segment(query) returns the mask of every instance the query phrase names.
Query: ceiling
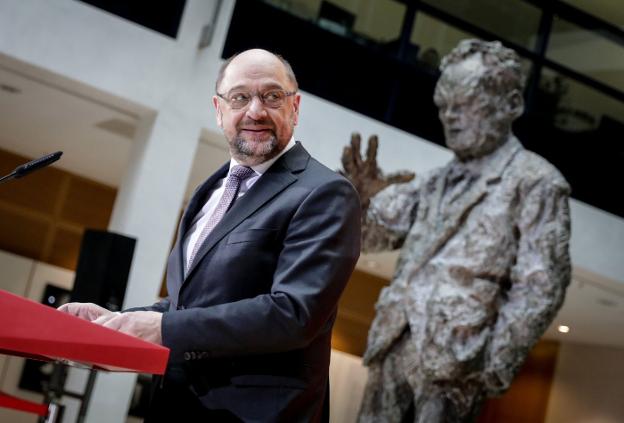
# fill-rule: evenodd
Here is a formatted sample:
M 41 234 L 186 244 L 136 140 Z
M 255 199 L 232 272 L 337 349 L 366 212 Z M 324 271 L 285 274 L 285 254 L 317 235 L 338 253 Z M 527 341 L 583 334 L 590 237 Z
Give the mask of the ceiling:
M 48 78 L 43 74 L 33 74 L 30 69 L 21 69 L 13 63 L 8 64 L 0 59 L 0 148 L 33 158 L 58 150 L 64 151 L 63 157 L 55 166 L 110 186 L 119 186 L 131 152 L 133 132 L 139 118 L 147 110 L 127 103 L 121 104 L 95 96 L 85 95 L 81 87 L 58 83 L 53 77 Z M 574 278 L 569 288 L 564 306 L 547 333 L 548 337 L 565 341 L 624 347 L 624 339 L 621 329 L 624 318 L 624 289 L 621 284 L 575 269 Z M 228 158 L 228 153 L 221 135 L 204 130 L 187 187 L 187 197 L 198 184 Z M 396 252 L 363 255 L 358 264 L 359 269 L 388 279 L 392 276 L 397 256 Z M 571 331 L 565 335 L 557 332 L 556 327 L 562 324 L 569 326 Z
M 6 150 L 33 158 L 59 150 L 64 151 L 64 156 L 57 166 L 108 185 L 115 186 L 119 185 L 130 152 L 131 144 L 127 138 L 98 127 L 99 123 L 112 120 L 132 125 L 136 123 L 137 117 L 131 113 L 124 113 L 116 109 L 90 100 L 74 93 L 64 91 L 53 85 L 18 73 L 0 65 L 0 87 L 4 87 L 0 94 L 0 147 Z M 18 91 L 8 92 L 6 87 L 10 88 Z
M 38 157 L 59 150 L 64 152 L 62 159 L 55 166 L 106 185 L 116 187 L 120 185 L 131 153 L 132 139 L 140 116 L 148 114 L 149 110 L 127 103 L 115 104 L 109 99 L 98 99 L 86 96 L 79 89 L 73 90 L 32 73 L 30 69 L 21 69 L 13 63 L 9 65 L 0 61 L 0 148 L 29 157 Z M 219 166 L 230 158 L 222 135 L 203 130 L 188 185 L 185 199 L 192 193 L 193 189 Z

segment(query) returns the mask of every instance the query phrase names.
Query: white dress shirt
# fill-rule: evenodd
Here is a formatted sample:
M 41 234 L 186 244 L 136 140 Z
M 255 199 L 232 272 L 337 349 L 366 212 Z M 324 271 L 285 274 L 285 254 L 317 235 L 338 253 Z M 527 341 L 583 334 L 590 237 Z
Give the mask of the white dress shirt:
M 195 216 L 187 235 L 184 240 L 183 250 L 185 262 L 188 268 L 188 260 L 203 229 L 214 212 L 225 189 L 225 182 L 233 167 L 240 164 L 233 158 L 231 158 L 228 174 L 222 179 L 216 182 L 213 191 L 209 194 L 208 199 L 200 211 Z M 251 167 L 255 174 L 243 181 L 237 195 L 237 199 L 243 196 L 251 187 L 271 166 L 276 160 L 296 145 L 293 137 L 286 146 L 276 157 Z

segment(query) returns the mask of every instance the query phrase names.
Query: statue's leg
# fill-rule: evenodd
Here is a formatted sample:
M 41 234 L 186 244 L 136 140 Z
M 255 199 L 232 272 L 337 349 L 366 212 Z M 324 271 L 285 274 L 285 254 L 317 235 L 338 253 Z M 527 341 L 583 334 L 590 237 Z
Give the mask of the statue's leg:
M 415 397 L 415 410 L 414 423 L 451 423 L 449 422 L 459 423 L 456 417 L 454 408 L 444 396 L 444 395 L 437 391 L 434 386 L 428 386 L 423 391 L 422 395 Z
M 471 398 L 470 402 L 467 406 L 464 421 L 467 423 L 471 423 L 475 422 L 480 415 L 484 404 L 487 398 L 485 394 L 484 390 L 481 384 L 475 384 L 472 388 Z
M 411 387 L 407 381 L 402 358 L 405 341 L 405 335 L 395 345 L 380 362 L 373 363 L 369 369 L 368 378 L 358 418 L 358 423 L 401 423 L 412 402 L 413 395 Z
M 433 384 L 428 388 L 423 390 L 423 395 L 419 398 L 415 398 L 415 423 L 473 423 L 479 415 L 480 410 L 484 400 L 484 397 L 480 386 L 471 383 L 457 385 L 445 384 L 441 385 Z

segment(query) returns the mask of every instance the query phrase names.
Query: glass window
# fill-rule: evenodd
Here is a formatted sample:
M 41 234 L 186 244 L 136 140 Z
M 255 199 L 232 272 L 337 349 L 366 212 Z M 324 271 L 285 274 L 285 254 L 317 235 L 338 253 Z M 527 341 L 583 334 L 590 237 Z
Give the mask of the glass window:
M 356 17 L 353 29 L 354 33 L 367 37 L 378 42 L 385 43 L 390 42 L 399 38 L 402 25 L 406 9 L 404 4 L 391 0 L 363 0 L 357 1 L 335 0 L 335 4 L 350 4 L 357 5 L 352 9 Z
M 311 21 L 315 21 L 318 15 L 321 2 L 321 0 L 264 0 L 264 2 L 283 10 L 303 19 Z
M 555 17 L 546 56 L 552 60 L 560 63 L 576 71 L 619 90 L 624 91 L 624 47 L 596 33 L 585 29 L 559 17 Z
M 440 63 L 441 58 L 450 52 L 462 39 L 479 38 L 472 34 L 458 29 L 423 12 L 418 12 L 414 25 L 410 40 L 413 50 L 412 57 L 407 57 L 408 61 L 437 70 Z M 529 59 L 521 57 L 522 66 L 526 77 L 528 78 L 532 63 Z
M 406 9 L 404 4 L 394 0 L 264 0 L 268 3 L 304 19 L 314 22 L 325 29 L 344 36 L 354 38 L 363 43 L 389 43 L 399 38 Z
M 624 8 L 621 0 L 561 0 L 564 2 L 596 17 L 612 24 L 620 28 L 624 27 Z
M 612 183 L 622 179 L 621 164 L 624 153 L 620 136 L 624 131 L 624 104 L 586 85 L 562 75 L 551 69 L 545 68 L 542 73 L 538 90 L 531 112 L 533 118 L 524 128 L 525 136 L 521 138 L 525 146 L 543 156 L 557 167 L 565 176 L 572 188 L 572 195 L 577 199 L 610 212 L 622 216 L 624 212 L 621 198 L 613 194 Z
M 472 34 L 458 29 L 423 12 L 418 12 L 416 16 L 410 41 L 412 47 L 411 56 L 406 59 L 413 63 L 417 62 L 436 70 L 442 57 L 450 52 L 461 40 L 471 38 L 479 38 Z
M 584 84 L 564 76 L 553 70 L 545 68 L 540 79 L 540 100 L 537 104 L 543 116 L 552 116 L 552 122 L 555 127 L 570 132 L 578 132 L 594 130 L 610 130 L 616 127 L 620 128 L 618 132 L 624 131 L 624 103 L 623 103 Z
M 503 40 L 508 40 L 530 49 L 534 48 L 536 36 L 542 12 L 536 7 L 521 0 L 422 0 L 423 2 L 452 15 L 495 34 Z

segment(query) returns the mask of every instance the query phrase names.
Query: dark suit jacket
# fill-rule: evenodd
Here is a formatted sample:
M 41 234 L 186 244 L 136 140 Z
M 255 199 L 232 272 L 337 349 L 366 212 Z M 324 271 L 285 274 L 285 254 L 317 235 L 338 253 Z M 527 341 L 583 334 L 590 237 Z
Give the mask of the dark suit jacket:
M 296 422 L 321 421 L 327 395 L 331 331 L 335 318 L 338 300 L 359 256 L 360 246 L 360 206 L 356 191 L 348 181 L 315 160 L 298 144 L 277 160 L 243 197 L 237 200 L 201 247 L 187 276 L 183 275 L 182 244 L 193 219 L 203 205 L 215 182 L 227 175 L 228 163 L 200 186 L 192 198 L 180 224 L 177 240 L 169 258 L 167 272 L 168 298 L 144 310 L 163 311 L 162 330 L 163 344 L 171 349 L 169 366 L 163 385 L 187 396 L 183 401 L 200 401 L 204 409 L 223 410 L 234 420 L 265 422 Z M 181 408 L 180 404 L 170 403 L 169 407 Z

